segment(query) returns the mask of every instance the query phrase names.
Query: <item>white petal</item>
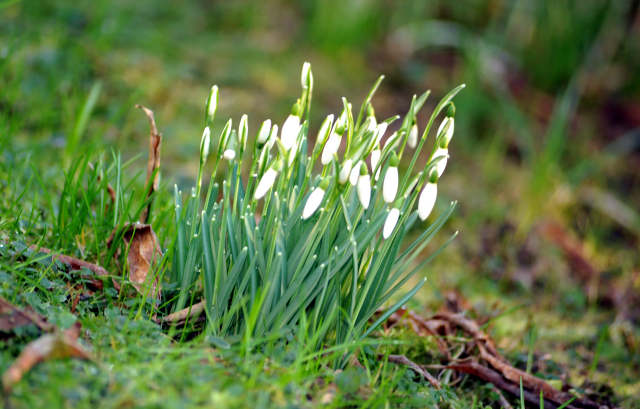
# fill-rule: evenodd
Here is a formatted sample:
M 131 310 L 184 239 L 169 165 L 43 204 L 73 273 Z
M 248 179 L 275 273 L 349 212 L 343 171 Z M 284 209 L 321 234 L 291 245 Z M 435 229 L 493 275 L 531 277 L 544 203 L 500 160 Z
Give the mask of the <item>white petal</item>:
M 381 154 L 381 149 L 377 148 L 371 152 L 371 159 L 372 171 L 375 170 L 380 160 Z M 378 180 L 380 173 L 381 169 L 377 169 L 375 177 L 375 180 Z
M 310 63 L 306 62 L 303 65 L 303 67 L 301 77 L 301 83 L 303 88 L 307 87 L 307 81 L 309 77 L 310 69 Z
M 269 119 L 265 121 L 264 121 L 262 126 L 259 131 L 257 138 L 257 142 L 260 144 L 264 144 L 268 140 L 271 129 L 271 120 Z
M 234 150 L 230 149 L 227 149 L 223 154 L 224 159 L 231 161 L 234 159 L 236 154 Z
M 322 188 L 317 188 L 312 192 L 307 201 L 303 210 L 302 219 L 306 220 L 312 216 L 316 211 L 319 207 L 322 202 L 325 192 Z
M 352 186 L 356 186 L 357 183 L 360 175 L 360 168 L 362 165 L 362 161 L 359 161 L 353 168 L 350 175 L 349 179 L 350 183 Z
M 276 140 L 278 135 L 278 125 L 276 124 L 277 125 L 273 125 L 268 142 L 268 148 L 271 149 L 275 143 Z
M 289 115 L 283 126 L 282 130 L 281 141 L 285 149 L 289 151 L 296 141 L 300 128 L 300 118 L 296 115 Z
M 433 183 L 427 183 L 420 195 L 418 205 L 418 213 L 421 220 L 425 221 L 433 209 L 437 196 L 437 184 Z
M 209 153 L 210 141 L 210 129 L 209 127 L 205 127 L 202 138 L 201 143 L 201 154 L 202 158 L 206 159 Z
M 376 140 L 375 144 L 378 145 L 387 129 L 388 125 L 387 123 L 383 122 L 377 126 L 376 133 Z
M 383 229 L 383 238 L 388 239 L 393 232 L 395 228 L 399 218 L 399 209 L 393 208 L 389 213 L 386 219 Z
M 291 166 L 298 152 L 298 145 L 299 144 L 295 143 L 294 144 L 288 152 L 288 166 Z
M 341 170 L 340 168 L 339 177 L 339 183 L 341 184 L 345 184 L 349 178 L 351 172 L 352 166 L 352 161 L 351 159 L 347 159 L 343 164 Z
M 447 144 L 451 139 L 453 135 L 454 129 L 454 119 L 448 117 L 443 120 L 443 121 L 440 126 L 437 133 L 437 136 L 439 136 L 441 132 L 444 128 L 446 124 L 446 123 L 450 121 L 451 123 L 449 127 L 445 136 L 447 140 Z
M 367 128 L 367 132 L 371 132 L 375 131 L 377 127 L 377 123 L 375 117 L 371 116 L 373 117 L 368 117 L 371 119 Z
M 255 193 L 255 199 L 259 200 L 265 196 L 265 195 L 273 185 L 277 175 L 276 171 L 271 168 L 267 170 L 258 184 Z
M 398 182 L 399 176 L 397 167 L 388 167 L 383 184 L 383 197 L 385 202 L 390 203 L 394 201 L 397 193 L 398 187 Z
M 411 149 L 416 148 L 417 144 L 418 134 L 418 128 L 416 124 L 413 124 L 409 132 L 408 139 L 408 144 Z
M 358 197 L 364 209 L 368 209 L 370 202 L 371 190 L 370 181 L 370 177 L 367 173 L 367 175 L 361 175 L 358 180 L 357 187 L 357 191 Z
M 438 173 L 438 177 L 440 177 L 444 171 L 446 167 L 448 159 L 447 157 L 448 155 L 448 149 L 440 148 L 438 148 L 432 157 L 436 158 L 440 156 L 444 156 L 445 157 L 440 160 L 439 160 L 436 166 L 437 168 Z
M 320 145 L 323 144 L 328 135 L 333 124 L 334 115 L 332 114 L 331 113 L 323 123 L 318 133 L 316 144 Z
M 330 164 L 333 159 L 333 155 L 337 152 L 341 142 L 341 136 L 336 133 L 332 133 L 327 142 L 322 153 L 321 159 L 321 163 L 324 165 Z

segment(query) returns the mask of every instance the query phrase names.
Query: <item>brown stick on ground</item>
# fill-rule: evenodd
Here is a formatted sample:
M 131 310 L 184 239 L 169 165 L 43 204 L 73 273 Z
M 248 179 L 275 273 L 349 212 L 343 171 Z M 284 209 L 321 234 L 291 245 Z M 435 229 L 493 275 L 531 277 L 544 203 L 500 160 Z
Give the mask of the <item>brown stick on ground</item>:
M 176 312 L 168 315 L 161 318 L 156 319 L 156 323 L 178 323 L 185 320 L 190 317 L 196 317 L 200 315 L 204 310 L 205 302 L 204 300 L 200 302 Z
M 390 355 L 378 354 L 376 358 L 380 361 L 388 360 L 388 362 L 396 364 L 408 366 L 419 374 L 425 379 L 430 382 L 433 386 L 438 389 L 442 388 L 440 382 L 428 372 L 419 365 L 413 362 L 407 358 L 403 355 Z
M 150 136 L 149 155 L 147 167 L 147 173 L 145 186 L 148 188 L 147 195 L 147 199 L 151 198 L 154 192 L 157 191 L 159 184 L 159 175 L 162 136 L 162 135 L 158 133 L 153 114 L 153 112 L 147 108 L 137 104 L 136 107 L 144 110 L 150 123 Z M 148 218 L 153 201 L 151 199 L 146 207 L 142 212 L 139 219 L 140 223 L 147 223 Z M 156 171 L 155 176 L 152 183 L 150 182 L 154 171 Z
M 55 254 L 51 257 L 53 261 L 59 261 L 70 266 L 72 270 L 80 270 L 84 267 L 95 273 L 97 275 L 106 277 L 111 275 L 107 270 L 102 267 L 95 264 L 91 263 L 68 256 L 61 254 Z M 52 250 L 43 247 L 39 247 L 35 245 L 32 245 L 28 247 L 34 251 L 41 252 L 47 254 L 51 254 Z M 103 284 L 101 280 L 93 278 L 89 278 L 92 285 L 101 290 L 103 289 Z M 117 290 L 121 289 L 118 283 L 114 281 L 114 286 Z

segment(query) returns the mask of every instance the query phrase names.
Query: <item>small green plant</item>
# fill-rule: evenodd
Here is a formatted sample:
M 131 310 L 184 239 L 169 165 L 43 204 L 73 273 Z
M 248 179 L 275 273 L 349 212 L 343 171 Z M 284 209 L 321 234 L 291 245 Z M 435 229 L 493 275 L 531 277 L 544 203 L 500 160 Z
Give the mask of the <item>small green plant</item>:
M 302 94 L 295 104 L 278 137 L 278 126 L 264 120 L 248 153 L 248 120 L 244 115 L 236 132 L 230 119 L 221 134 L 214 158 L 213 172 L 202 211 L 200 201 L 204 165 L 210 155 L 210 126 L 214 119 L 218 102 L 218 88 L 214 86 L 207 102 L 205 130 L 202 137 L 198 180 L 184 206 L 181 192 L 175 187 L 175 209 L 176 235 L 172 246 L 170 280 L 181 290 L 172 302 L 172 311 L 178 311 L 193 304 L 200 289 L 205 303 L 206 333 L 216 337 L 257 338 L 303 326 L 308 349 L 315 352 L 323 347 L 345 345 L 346 351 L 362 340 L 420 289 L 427 278 L 422 279 L 373 323 L 368 324 L 374 313 L 390 301 L 399 290 L 454 238 L 418 264 L 413 264 L 456 207 L 454 202 L 408 247 L 402 247 L 404 238 L 417 219 L 426 220 L 435 205 L 438 180 L 446 166 L 449 143 L 453 134 L 455 109 L 451 100 L 464 86 L 454 89 L 438 104 L 420 139 L 415 117 L 430 93 L 415 97 L 398 131 L 389 136 L 381 149 L 381 141 L 389 125 L 400 118 L 395 116 L 378 123 L 371 100 L 383 77 L 376 81 L 356 117 L 348 100 L 343 98 L 343 110 L 337 118 L 330 114 L 321 125 L 310 155 L 308 115 L 312 97 L 313 79 L 309 64 L 305 63 L 302 73 Z M 447 111 L 426 164 L 415 170 L 428 134 L 438 114 Z M 403 178 L 399 177 L 399 162 L 409 154 L 409 149 L 415 150 Z M 228 167 L 228 172 L 221 189 L 214 179 L 220 167 Z M 314 167 L 319 158 L 322 166 L 321 174 L 314 176 Z M 242 178 L 243 170 L 250 172 L 246 184 Z M 339 148 L 344 145 L 344 152 L 339 159 Z

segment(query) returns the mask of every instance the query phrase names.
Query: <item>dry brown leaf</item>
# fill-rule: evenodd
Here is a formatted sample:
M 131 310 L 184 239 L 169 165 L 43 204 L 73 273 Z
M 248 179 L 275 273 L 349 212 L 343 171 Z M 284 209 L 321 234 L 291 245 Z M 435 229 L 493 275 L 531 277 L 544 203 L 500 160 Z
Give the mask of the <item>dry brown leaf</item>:
M 43 331 L 51 331 L 53 327 L 51 324 L 47 323 L 44 318 L 30 309 L 22 310 L 16 307 L 0 296 L 0 331 L 7 333 L 13 331 L 15 328 L 31 324 L 35 325 Z
M 128 249 L 127 260 L 127 264 L 129 272 L 129 279 L 133 285 L 141 294 L 145 294 L 145 284 L 150 280 L 154 280 L 149 283 L 151 287 L 149 294 L 153 297 L 159 299 L 160 295 L 160 284 L 157 277 L 149 277 L 150 273 L 153 273 L 153 266 L 160 261 L 162 254 L 157 237 L 151 226 L 146 224 L 127 224 L 124 228 L 124 232 L 123 237 L 124 247 Z
M 19 382 L 26 373 L 39 363 L 52 359 L 73 358 L 94 360 L 92 356 L 80 345 L 77 342 L 81 326 L 77 323 L 68 330 L 45 334 L 28 344 L 14 362 L 4 373 L 2 377 L 2 382 L 5 393 L 9 393 L 14 385 Z
M 140 105 L 136 105 L 136 107 L 144 110 L 150 122 L 150 136 L 149 155 L 147 169 L 146 185 L 148 188 L 147 195 L 147 199 L 151 197 L 156 190 L 158 189 L 160 177 L 159 171 L 160 165 L 161 149 L 162 135 L 158 133 L 154 118 L 153 111 Z M 151 200 L 141 214 L 139 219 L 140 223 L 146 223 L 149 215 L 152 204 Z M 155 170 L 156 172 L 152 184 L 150 181 Z

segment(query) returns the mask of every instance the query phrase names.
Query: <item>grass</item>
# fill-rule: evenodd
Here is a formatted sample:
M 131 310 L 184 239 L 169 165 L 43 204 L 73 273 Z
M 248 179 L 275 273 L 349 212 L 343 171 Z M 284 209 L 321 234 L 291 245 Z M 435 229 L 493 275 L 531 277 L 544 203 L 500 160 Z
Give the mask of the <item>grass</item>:
M 380 72 L 388 76 L 376 95 L 376 111 L 382 118 L 408 110 L 412 92 L 431 87 L 435 101 L 456 83 L 468 84 L 456 103 L 459 116 L 449 162 L 439 204 L 458 199 L 460 204 L 429 251 L 443 244 L 446 233 L 462 232 L 445 253 L 426 269 L 427 284 L 408 305 L 427 314 L 444 304 L 455 289 L 481 314 L 492 316 L 508 311 L 488 326 L 503 352 L 522 369 L 553 380 L 565 372 L 571 383 L 594 389 L 612 389 L 624 407 L 638 407 L 638 319 L 605 303 L 602 295 L 611 287 L 633 288 L 639 264 L 637 230 L 619 222 L 614 211 L 585 199 L 585 188 L 598 188 L 632 209 L 640 196 L 633 150 L 607 154 L 610 140 L 638 126 L 628 116 L 638 92 L 637 36 L 624 34 L 638 26 L 625 17 L 631 3 L 542 2 L 530 10 L 525 1 L 494 7 L 492 2 L 412 2 L 388 9 L 375 2 L 362 2 L 350 30 L 358 36 L 344 36 L 342 17 L 330 16 L 332 2 L 305 2 L 300 5 L 250 2 L 242 6 L 224 2 L 206 6 L 118 2 L 82 4 L 43 2 L 2 2 L 0 81 L 0 227 L 2 239 L 27 244 L 38 243 L 76 257 L 104 263 L 110 271 L 118 271 L 103 243 L 115 225 L 134 220 L 143 202 L 147 126 L 145 116 L 131 107 L 138 102 L 153 108 L 164 138 L 163 181 L 151 222 L 163 243 L 172 235 L 173 183 L 187 193 L 197 177 L 202 104 L 212 83 L 222 86 L 219 116 L 238 118 L 240 112 L 250 112 L 250 129 L 259 129 L 253 121 L 288 112 L 301 61 L 312 60 L 318 89 L 310 122 L 317 129 L 324 113 L 339 111 L 343 105 L 334 95 L 363 97 Z M 108 369 L 79 361 L 51 361 L 38 366 L 13 390 L 11 402 L 15 407 L 66 406 L 138 407 L 213 406 L 243 407 L 264 401 L 266 406 L 312 406 L 336 385 L 336 397 L 330 405 L 409 406 L 412 398 L 418 408 L 438 396 L 407 369 L 383 365 L 384 376 L 305 371 L 301 361 L 308 353 L 274 342 L 269 355 L 249 354 L 235 344 L 227 351 L 215 343 L 170 345 L 160 329 L 143 318 L 153 310 L 148 303 L 119 297 L 109 282 L 70 313 L 75 290 L 65 285 L 82 279 L 26 252 L 17 257 L 0 248 L 1 295 L 21 306 L 30 305 L 63 328 L 78 319 L 88 331 L 85 340 Z M 586 255 L 600 273 L 588 292 L 561 251 L 534 230 L 542 218 L 559 222 L 582 244 Z M 470 378 L 454 388 L 446 403 L 454 407 L 497 407 L 496 397 L 481 383 Z M 404 331 L 390 337 L 406 343 L 383 348 L 416 359 L 429 357 L 430 347 Z M 29 331 L 3 344 L 0 370 L 5 369 L 35 332 Z M 117 206 L 105 210 L 104 182 L 109 181 L 119 192 Z M 211 133 L 218 136 L 223 124 L 216 124 Z M 96 171 L 86 170 L 85 161 L 94 163 Z M 422 130 L 429 118 L 417 117 Z M 460 41 L 444 45 L 440 38 Z

